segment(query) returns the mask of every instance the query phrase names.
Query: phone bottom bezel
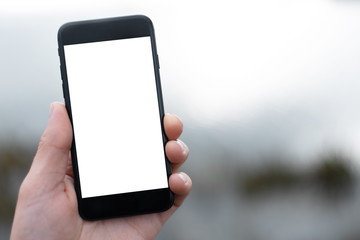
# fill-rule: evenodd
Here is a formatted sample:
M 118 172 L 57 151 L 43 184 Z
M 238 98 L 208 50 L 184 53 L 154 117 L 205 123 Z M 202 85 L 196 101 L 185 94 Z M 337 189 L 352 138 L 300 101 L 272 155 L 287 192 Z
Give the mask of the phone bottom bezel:
M 169 188 L 164 188 L 160 189 L 151 190 L 127 193 L 111 195 L 91 197 L 87 198 L 81 198 L 79 202 L 79 213 L 82 218 L 86 220 L 96 220 L 119 217 L 152 213 L 160 212 L 168 210 L 173 204 L 174 196 Z

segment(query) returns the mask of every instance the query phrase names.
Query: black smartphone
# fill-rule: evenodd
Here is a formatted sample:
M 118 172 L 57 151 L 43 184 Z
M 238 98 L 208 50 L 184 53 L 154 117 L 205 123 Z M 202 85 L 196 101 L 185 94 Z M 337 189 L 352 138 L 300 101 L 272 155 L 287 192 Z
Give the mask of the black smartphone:
M 59 52 L 65 104 L 72 124 L 74 137 L 71 152 L 74 174 L 75 189 L 77 194 L 79 214 L 84 219 L 93 220 L 165 211 L 172 206 L 174 197 L 169 187 L 168 180 L 171 173 L 171 168 L 164 151 L 167 139 L 163 127 L 163 119 L 164 113 L 159 71 L 159 64 L 155 41 L 154 29 L 151 20 L 145 16 L 140 15 L 74 22 L 65 24 L 59 29 L 58 36 Z

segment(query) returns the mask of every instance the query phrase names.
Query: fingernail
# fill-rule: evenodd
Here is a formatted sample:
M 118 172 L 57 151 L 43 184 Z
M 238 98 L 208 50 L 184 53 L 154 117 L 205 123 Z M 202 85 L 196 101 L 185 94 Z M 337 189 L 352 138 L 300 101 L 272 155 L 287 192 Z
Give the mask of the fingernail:
M 182 150 L 183 155 L 185 156 L 187 151 L 185 144 L 180 140 L 179 139 L 176 141 L 181 148 Z
M 182 179 L 185 184 L 189 183 L 188 182 L 188 180 L 186 176 L 185 176 L 181 173 L 177 173 L 178 176 Z

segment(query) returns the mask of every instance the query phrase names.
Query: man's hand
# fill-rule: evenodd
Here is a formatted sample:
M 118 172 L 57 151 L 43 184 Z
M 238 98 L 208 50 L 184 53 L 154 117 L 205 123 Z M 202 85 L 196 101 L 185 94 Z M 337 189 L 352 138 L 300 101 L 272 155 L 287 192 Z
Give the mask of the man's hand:
M 52 103 L 48 125 L 41 138 L 37 153 L 34 159 L 30 170 L 22 184 L 20 190 L 10 239 L 131 239 L 154 239 L 167 219 L 179 208 L 191 189 L 192 183 L 190 178 L 184 173 L 177 171 L 187 158 L 189 151 L 186 145 L 178 139 L 182 132 L 182 123 L 175 115 L 166 114 L 164 120 L 165 131 L 169 141 L 165 148 L 167 157 L 171 163 L 173 172 L 169 180 L 170 187 L 175 195 L 175 203 L 168 211 L 160 213 L 90 222 L 82 219 L 78 213 L 76 196 L 74 188 L 70 151 L 72 140 L 72 128 L 65 108 L 62 103 Z

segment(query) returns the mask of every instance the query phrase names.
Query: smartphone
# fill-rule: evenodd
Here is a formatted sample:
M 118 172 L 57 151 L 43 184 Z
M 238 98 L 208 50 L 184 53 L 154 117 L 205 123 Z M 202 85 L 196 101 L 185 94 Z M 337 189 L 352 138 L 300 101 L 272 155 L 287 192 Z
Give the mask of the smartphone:
M 74 174 L 74 182 L 77 196 L 79 213 L 81 217 L 87 220 L 93 220 L 165 211 L 173 205 L 174 196 L 169 187 L 168 179 L 171 174 L 171 168 L 165 153 L 165 145 L 167 141 L 163 126 L 164 113 L 158 61 L 153 24 L 148 17 L 140 15 L 65 23 L 58 31 L 59 56 L 65 104 L 73 129 L 73 140 L 71 152 Z

